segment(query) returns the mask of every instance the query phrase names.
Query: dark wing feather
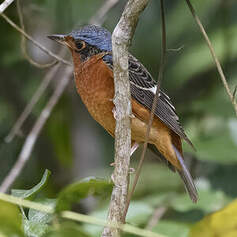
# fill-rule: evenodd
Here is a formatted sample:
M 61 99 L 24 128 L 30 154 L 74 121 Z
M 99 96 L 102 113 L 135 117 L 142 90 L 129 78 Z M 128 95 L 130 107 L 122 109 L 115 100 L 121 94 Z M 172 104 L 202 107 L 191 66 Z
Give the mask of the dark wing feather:
M 144 88 L 147 89 L 155 87 L 156 85 L 155 81 L 154 81 L 149 73 L 146 69 L 136 58 L 131 55 L 129 55 L 129 77 L 131 84 L 133 84 L 140 88 Z
M 147 70 L 136 58 L 129 54 L 129 74 L 131 93 L 132 98 L 133 98 L 148 109 L 151 110 L 153 101 L 155 94 L 156 84 Z M 174 132 L 182 138 L 184 139 L 193 147 L 191 142 L 186 135 L 182 127 L 179 122 L 179 119 L 177 115 L 170 99 L 162 90 L 160 90 L 158 102 L 157 106 L 154 113 L 156 116 Z M 113 68 L 112 61 L 112 56 L 107 54 L 104 58 L 105 63 L 112 69 Z

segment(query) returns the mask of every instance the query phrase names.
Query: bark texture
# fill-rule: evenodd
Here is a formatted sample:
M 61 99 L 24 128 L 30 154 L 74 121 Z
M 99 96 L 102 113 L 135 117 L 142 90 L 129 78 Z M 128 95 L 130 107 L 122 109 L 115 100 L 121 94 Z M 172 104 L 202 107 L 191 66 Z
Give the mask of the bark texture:
M 107 221 L 119 224 L 126 222 L 124 215 L 127 199 L 129 180 L 129 169 L 131 145 L 131 138 L 130 119 L 132 115 L 130 99 L 130 89 L 128 67 L 128 48 L 130 44 L 137 25 L 139 16 L 146 6 L 149 0 L 129 0 L 117 25 L 114 30 L 112 37 L 113 63 L 115 91 L 114 103 L 115 105 L 114 115 L 116 120 L 115 139 L 115 168 L 112 177 L 114 183 L 114 187 L 112 193 Z M 105 227 L 102 235 L 103 237 L 108 236 L 119 236 L 119 229 L 115 228 Z

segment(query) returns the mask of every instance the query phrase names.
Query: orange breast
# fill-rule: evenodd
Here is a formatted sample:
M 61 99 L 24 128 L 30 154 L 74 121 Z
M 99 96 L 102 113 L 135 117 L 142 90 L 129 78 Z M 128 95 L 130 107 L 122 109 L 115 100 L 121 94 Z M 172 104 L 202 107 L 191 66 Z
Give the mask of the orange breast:
M 111 71 L 103 61 L 102 57 L 94 56 L 87 61 L 77 66 L 74 73 L 76 86 L 78 92 L 92 117 L 108 131 L 112 135 L 114 134 L 115 122 L 112 111 L 114 107 L 113 101 L 114 93 L 113 73 Z

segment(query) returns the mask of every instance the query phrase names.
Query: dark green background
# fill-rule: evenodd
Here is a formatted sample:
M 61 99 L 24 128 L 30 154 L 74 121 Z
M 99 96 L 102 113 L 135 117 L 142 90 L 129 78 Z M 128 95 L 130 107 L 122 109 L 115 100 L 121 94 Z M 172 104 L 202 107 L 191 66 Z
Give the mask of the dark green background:
M 205 215 L 220 208 L 236 197 L 237 159 L 237 122 L 233 108 L 228 98 L 207 47 L 184 1 L 165 1 L 167 28 L 167 45 L 168 49 L 164 79 L 161 86 L 171 98 L 186 132 L 196 148 L 197 152 L 192 151 L 186 144 L 184 145 L 185 155 L 190 169 L 197 182 L 197 186 L 200 193 L 200 202 L 196 205 L 191 204 L 177 175 L 172 173 L 157 161 L 151 153 L 147 152 L 145 165 L 134 197 L 136 201 L 130 210 L 131 222 L 145 227 L 155 206 L 167 206 L 167 210 L 159 224 L 155 229 L 170 236 L 185 236 L 191 223 L 198 221 Z M 74 181 L 91 175 L 105 178 L 109 178 L 113 170 L 109 165 L 113 160 L 113 139 L 91 118 L 76 91 L 72 80 L 52 113 L 41 133 L 28 163 L 13 187 L 28 189 L 38 182 L 46 168 L 53 172 L 48 185 L 42 192 L 42 196 L 55 198 L 61 189 Z M 0 183 L 7 174 L 17 158 L 26 137 L 58 82 L 56 77 L 23 126 L 22 134 L 9 143 L 5 143 L 4 139 L 40 83 L 47 70 L 35 68 L 22 56 L 20 44 L 20 35 L 0 17 L 0 81 Z M 71 0 L 65 1 L 47 0 L 35 1 L 23 0 L 22 4 L 26 32 L 55 53 L 59 52 L 60 47 L 45 36 L 54 33 L 68 33 L 77 25 L 85 24 L 92 17 L 103 2 L 98 0 Z M 193 4 L 207 31 L 222 65 L 232 92 L 237 84 L 237 5 L 235 0 L 192 0 Z M 139 21 L 130 50 L 147 68 L 156 80 L 158 73 L 161 41 L 160 10 L 159 1 L 152 0 L 149 4 Z M 112 31 L 118 21 L 126 1 L 120 1 L 108 14 L 104 26 Z M 93 211 L 101 213 L 107 211 L 107 203 L 103 208 L 93 198 L 78 206 L 76 210 L 87 213 Z M 37 61 L 43 63 L 51 62 L 52 58 L 46 55 L 29 42 L 27 42 L 28 53 Z M 14 3 L 4 12 L 19 25 L 16 8 Z M 131 166 L 135 168 L 141 151 L 137 151 L 133 157 Z

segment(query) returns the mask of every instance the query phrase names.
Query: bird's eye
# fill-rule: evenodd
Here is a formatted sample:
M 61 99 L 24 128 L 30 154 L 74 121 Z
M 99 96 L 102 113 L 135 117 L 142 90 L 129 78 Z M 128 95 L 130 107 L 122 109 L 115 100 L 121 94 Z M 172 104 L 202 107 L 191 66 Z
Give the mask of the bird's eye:
M 81 41 L 76 41 L 75 43 L 77 50 L 80 50 L 84 48 L 85 46 L 85 42 Z

